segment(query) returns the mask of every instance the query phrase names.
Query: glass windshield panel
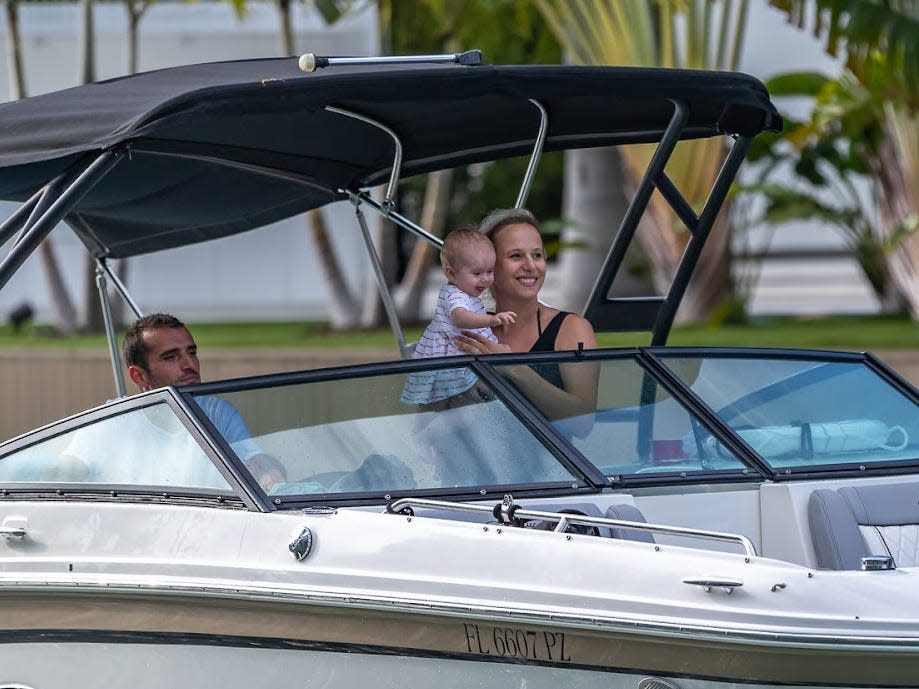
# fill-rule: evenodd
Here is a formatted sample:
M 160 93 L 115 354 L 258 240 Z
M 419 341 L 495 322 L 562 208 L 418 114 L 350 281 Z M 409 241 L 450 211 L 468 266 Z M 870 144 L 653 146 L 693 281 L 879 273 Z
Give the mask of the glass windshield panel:
M 632 359 L 615 359 L 602 361 L 584 361 L 528 367 L 516 365 L 499 368 L 580 452 L 607 476 L 669 472 L 736 471 L 743 468 L 743 464 L 728 452 L 712 453 L 699 446 L 697 439 L 703 435 L 699 425 L 679 403 Z M 579 381 L 592 380 L 593 386 L 581 388 L 580 396 L 550 383 L 546 373 L 547 365 L 555 368 L 549 373 L 577 391 Z
M 65 482 L 222 489 L 229 490 L 229 485 L 198 443 L 167 404 L 160 403 L 101 420 L 28 447 L 0 459 L 0 482 Z
M 810 360 L 753 358 L 691 358 L 663 357 L 666 364 L 757 452 L 774 467 L 805 467 L 819 465 L 862 464 L 912 459 L 919 456 L 919 413 L 915 404 L 860 362 L 833 362 Z M 712 451 L 719 453 L 724 449 L 714 440 L 708 437 L 703 443 Z
M 438 389 L 454 391 L 456 380 L 465 379 L 471 386 L 453 395 L 428 394 L 421 403 L 418 396 L 428 372 L 341 379 L 209 395 L 236 410 L 247 430 L 248 441 L 227 438 L 251 473 L 271 495 L 379 492 L 472 487 L 495 485 L 571 482 L 575 477 L 545 448 L 470 369 L 438 369 L 454 382 Z

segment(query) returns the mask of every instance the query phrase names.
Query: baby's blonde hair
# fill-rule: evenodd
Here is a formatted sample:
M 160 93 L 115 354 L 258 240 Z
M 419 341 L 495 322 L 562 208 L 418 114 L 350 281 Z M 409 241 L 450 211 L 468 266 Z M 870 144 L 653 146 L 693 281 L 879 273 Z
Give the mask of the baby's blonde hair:
M 465 249 L 472 246 L 480 244 L 485 244 L 492 246 L 491 240 L 480 232 L 473 226 L 463 226 L 452 231 L 447 235 L 441 248 L 440 259 L 441 264 L 444 269 L 448 267 L 455 269 L 457 268 L 457 260 L 461 252 Z

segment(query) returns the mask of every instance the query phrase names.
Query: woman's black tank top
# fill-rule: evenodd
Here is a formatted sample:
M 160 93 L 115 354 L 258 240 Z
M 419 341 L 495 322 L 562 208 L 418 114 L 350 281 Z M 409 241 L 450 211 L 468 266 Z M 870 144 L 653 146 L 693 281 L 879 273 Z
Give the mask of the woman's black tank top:
M 539 318 L 539 311 L 537 311 L 537 323 L 539 335 L 530 352 L 555 351 L 557 337 L 563 322 L 570 312 L 561 311 L 552 319 L 543 331 Z M 534 364 L 530 367 L 546 381 L 559 388 L 564 388 L 558 364 L 549 363 L 547 364 Z

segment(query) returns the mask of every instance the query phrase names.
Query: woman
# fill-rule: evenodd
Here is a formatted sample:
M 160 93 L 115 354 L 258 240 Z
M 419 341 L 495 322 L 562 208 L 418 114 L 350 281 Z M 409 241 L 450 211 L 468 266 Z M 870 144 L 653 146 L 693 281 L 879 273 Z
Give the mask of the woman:
M 492 329 L 499 342 L 494 343 L 475 333 L 466 330 L 456 341 L 459 348 L 468 353 L 487 354 L 511 352 L 568 351 L 581 347 L 588 349 L 597 347 L 595 334 L 589 322 L 576 314 L 561 311 L 541 303 L 536 299 L 546 276 L 546 261 L 542 240 L 535 217 L 525 209 L 494 210 L 481 224 L 480 231 L 491 239 L 495 246 L 496 260 L 492 290 L 498 312 L 513 311 L 517 320 Z M 596 408 L 598 370 L 596 365 L 576 363 L 572 364 L 508 367 L 507 375 L 549 418 L 558 419 L 592 413 Z

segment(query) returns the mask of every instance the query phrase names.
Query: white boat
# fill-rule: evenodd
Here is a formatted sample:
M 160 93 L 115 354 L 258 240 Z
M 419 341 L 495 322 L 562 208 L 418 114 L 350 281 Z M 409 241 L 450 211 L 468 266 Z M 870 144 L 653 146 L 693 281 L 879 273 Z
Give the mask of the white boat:
M 649 347 L 391 362 L 221 381 L 127 396 L 4 442 L 0 453 L 0 687 L 376 687 L 432 686 L 654 689 L 919 686 L 919 398 L 914 388 L 870 354 L 791 350 L 666 347 L 667 332 L 703 243 L 752 137 L 782 124 L 760 82 L 745 75 L 649 69 L 487 66 L 468 54 L 419 61 L 304 59 L 259 60 L 178 67 L 0 105 L 0 198 L 22 200 L 23 208 L 0 228 L 0 242 L 19 236 L 0 266 L 0 288 L 60 219 L 69 223 L 98 261 L 99 271 L 140 311 L 108 268 L 108 260 L 224 237 L 339 199 L 381 210 L 414 235 L 438 242 L 391 206 L 400 176 L 527 153 L 533 157 L 517 203 L 522 206 L 541 150 L 657 141 L 657 151 L 624 219 L 585 312 L 598 329 L 632 327 L 652 333 Z M 607 294 L 654 189 L 667 198 L 693 236 L 669 294 L 621 301 Z M 592 367 L 599 385 L 596 409 L 573 418 L 548 418 L 503 375 L 509 366 Z M 704 209 L 693 212 L 663 170 L 677 140 L 725 135 L 734 145 Z M 409 375 L 460 366 L 475 377 L 480 400 L 451 409 L 427 412 L 399 401 Z M 221 436 L 198 402 L 222 398 L 241 412 L 258 448 L 281 466 L 266 492 L 239 447 Z M 161 429 L 160 441 L 131 451 L 139 423 Z M 366 190 L 387 182 L 382 203 Z M 66 460 L 82 447 L 80 473 Z

